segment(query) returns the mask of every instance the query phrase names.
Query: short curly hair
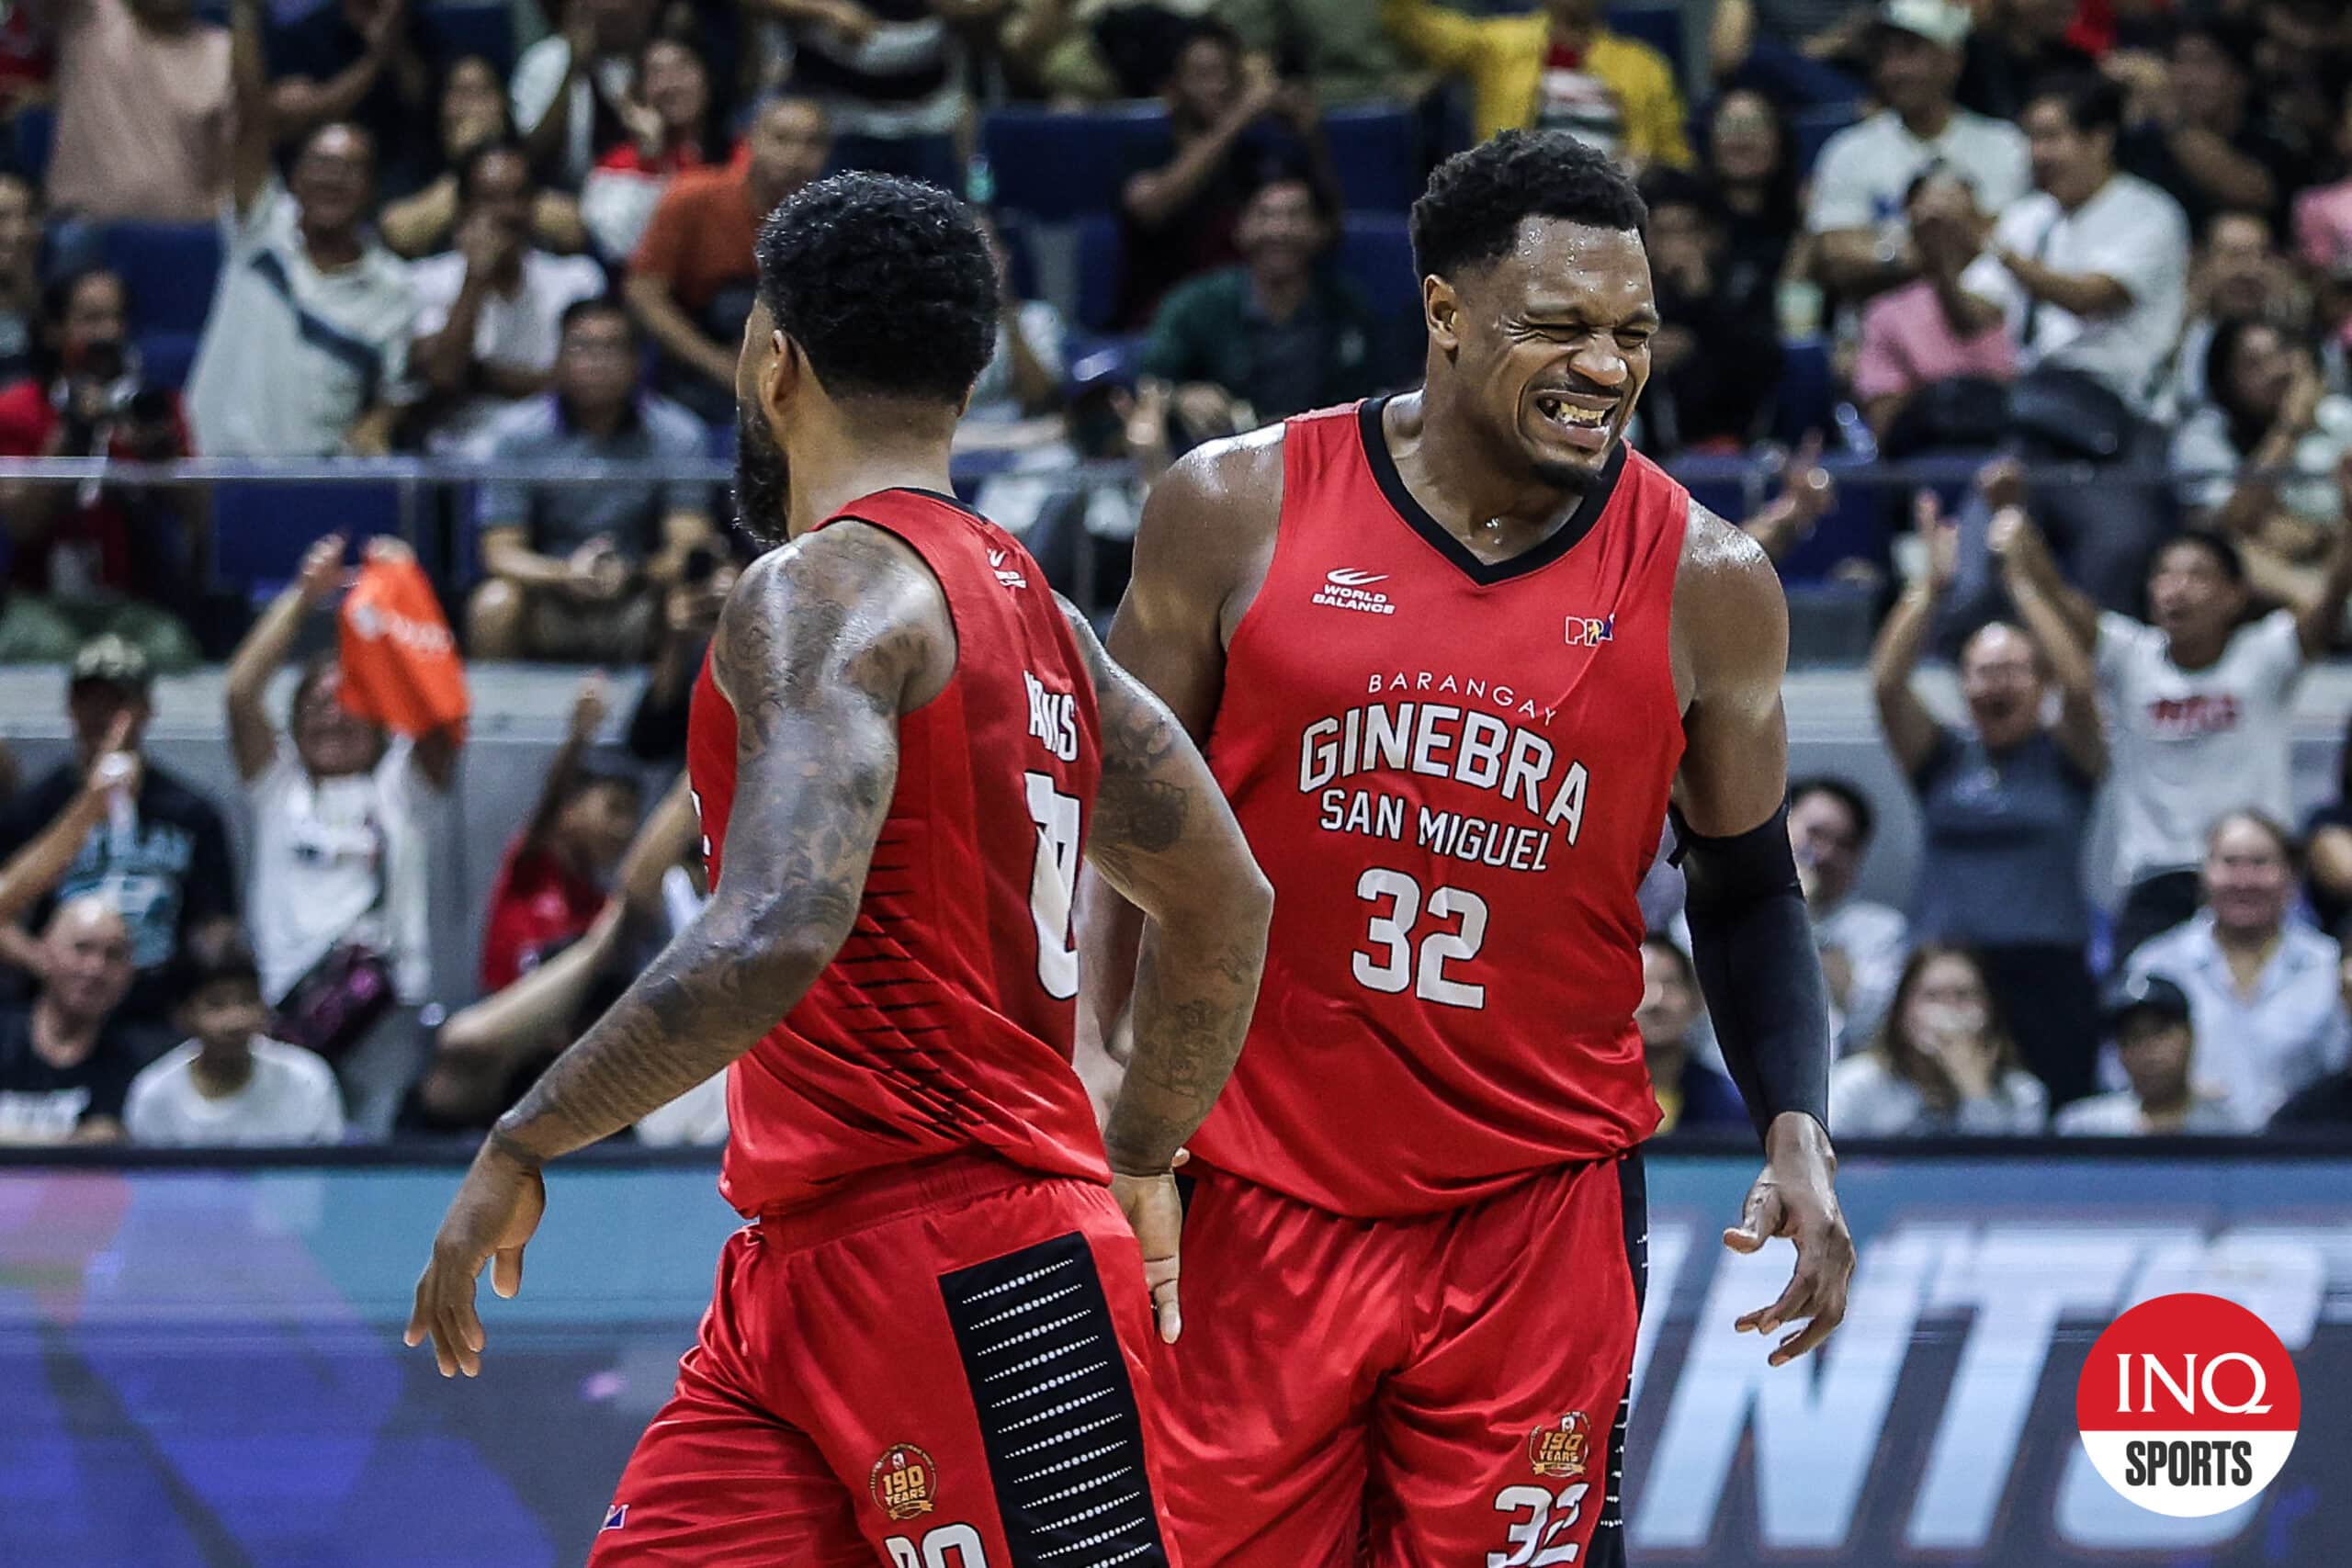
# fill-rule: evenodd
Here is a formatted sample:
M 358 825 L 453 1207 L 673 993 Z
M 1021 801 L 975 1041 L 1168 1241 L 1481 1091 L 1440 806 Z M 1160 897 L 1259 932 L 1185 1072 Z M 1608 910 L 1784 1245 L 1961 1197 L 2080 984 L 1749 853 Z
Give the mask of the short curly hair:
M 1600 228 L 1639 231 L 1646 221 L 1646 209 L 1633 178 L 1601 152 L 1565 132 L 1508 130 L 1439 164 L 1410 216 L 1410 239 L 1419 276 L 1451 276 L 1494 263 L 1509 253 L 1524 219 L 1555 219 Z
M 985 237 L 970 211 L 952 195 L 923 181 L 853 172 L 813 182 L 780 205 L 761 228 L 757 249 L 759 296 L 782 331 L 800 346 L 830 395 L 958 403 L 967 395 L 993 352 L 999 307 L 997 274 Z

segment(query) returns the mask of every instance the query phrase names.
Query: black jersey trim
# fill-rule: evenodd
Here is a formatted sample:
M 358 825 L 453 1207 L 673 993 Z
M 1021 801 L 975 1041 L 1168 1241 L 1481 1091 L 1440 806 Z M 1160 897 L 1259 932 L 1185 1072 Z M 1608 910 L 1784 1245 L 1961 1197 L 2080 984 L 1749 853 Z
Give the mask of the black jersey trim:
M 1377 485 L 1401 519 L 1468 579 L 1481 586 L 1491 586 L 1539 570 L 1557 561 L 1593 531 L 1614 493 L 1626 460 L 1626 445 L 1620 439 L 1599 476 L 1563 526 L 1527 550 L 1500 561 L 1483 561 L 1430 513 L 1408 491 L 1385 441 L 1382 422 L 1387 396 L 1365 400 L 1359 407 L 1359 427 L 1363 452 Z
M 1631 1420 L 1631 1374 L 1607 1443 L 1603 1508 L 1586 1556 L 1587 1568 L 1624 1568 L 1626 1554 L 1623 1505 L 1623 1469 L 1626 1437 Z M 1624 1251 L 1631 1280 L 1637 1327 L 1646 1294 L 1648 1218 L 1643 1151 L 1637 1145 L 1620 1159 L 1617 1166 Z

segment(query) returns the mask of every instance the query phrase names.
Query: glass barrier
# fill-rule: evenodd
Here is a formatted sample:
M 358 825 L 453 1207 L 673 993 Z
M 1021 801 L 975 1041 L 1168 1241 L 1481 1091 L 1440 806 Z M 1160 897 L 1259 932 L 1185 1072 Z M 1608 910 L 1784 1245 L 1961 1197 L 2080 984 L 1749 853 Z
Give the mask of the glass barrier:
M 2242 1568 L 2336 1568 L 2352 1536 L 2352 1492 L 2332 1479 L 2352 1441 L 2352 1160 L 2233 1146 L 2192 1156 L 2166 1150 L 2010 1157 L 1943 1152 L 1896 1163 L 1858 1148 L 1839 1173 L 1861 1260 L 1846 1324 L 1819 1363 L 1770 1371 L 1764 1341 L 1731 1331 L 1735 1315 L 1773 1300 L 1787 1278 L 1785 1247 L 1742 1259 L 1717 1245 L 1756 1169 L 1751 1156 L 1650 1156 L 1649 1269 L 1624 1499 L 1635 1561 L 1738 1568 L 1792 1562 L 1868 1568 L 1917 1559 L 2068 1568 L 2131 1560 Z M 705 1163 L 584 1160 L 559 1168 L 519 1300 L 483 1299 L 489 1348 L 481 1380 L 447 1382 L 397 1340 L 433 1231 L 458 1176 L 455 1165 L 200 1168 L 0 1166 L 0 1562 L 58 1568 L 175 1568 L 233 1562 L 373 1568 L 539 1568 L 582 1560 L 623 1461 L 694 1334 L 720 1244 L 735 1224 Z M 2135 1301 L 2177 1290 L 2228 1295 L 2263 1315 L 2293 1352 L 2305 1394 L 2301 1434 L 2284 1472 L 2258 1499 L 2211 1519 L 2171 1519 L 2130 1506 L 2098 1479 L 2075 1433 L 2075 1384 L 2097 1332 Z

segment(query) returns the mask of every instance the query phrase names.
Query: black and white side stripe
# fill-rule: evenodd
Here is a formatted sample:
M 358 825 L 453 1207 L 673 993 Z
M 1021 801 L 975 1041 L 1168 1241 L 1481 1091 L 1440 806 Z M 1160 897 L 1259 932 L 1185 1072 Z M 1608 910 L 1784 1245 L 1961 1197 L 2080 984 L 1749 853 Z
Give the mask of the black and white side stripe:
M 942 1278 L 940 1283 L 980 1425 L 1013 1568 L 1164 1568 L 1167 1560 L 1145 1463 L 1139 1413 L 1092 1256 L 1082 1235 L 1075 1232 Z
M 1624 1448 L 1630 1421 L 1631 1375 L 1608 1441 L 1606 1458 L 1606 1487 L 1602 1510 L 1586 1559 L 1587 1568 L 1624 1568 L 1626 1553 L 1623 1500 Z M 1637 1147 L 1623 1156 L 1618 1166 L 1625 1256 L 1632 1277 L 1636 1330 L 1645 1295 L 1647 1272 L 1648 1214 L 1642 1151 Z

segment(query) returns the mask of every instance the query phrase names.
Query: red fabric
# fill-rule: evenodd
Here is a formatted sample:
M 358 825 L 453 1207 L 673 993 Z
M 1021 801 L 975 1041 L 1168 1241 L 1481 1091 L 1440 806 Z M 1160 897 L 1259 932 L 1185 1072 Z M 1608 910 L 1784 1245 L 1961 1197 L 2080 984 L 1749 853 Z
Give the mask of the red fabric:
M 1631 1160 L 1549 1169 L 1475 1209 L 1406 1220 L 1351 1221 L 1227 1177 L 1202 1176 L 1186 1208 L 1182 1287 L 1186 1327 L 1177 1347 L 1153 1347 L 1168 1484 L 1162 1508 L 1195 1568 L 1398 1568 L 1527 1562 L 1616 1563 L 1623 1559 L 1595 1542 L 1623 1445 L 1613 1427 L 1628 1387 L 1640 1311 L 1628 1237 L 1641 1235 L 1641 1177 Z M 1348 1121 L 1361 1127 L 1370 1103 L 1350 1091 Z
M 345 601 L 340 618 L 341 700 L 348 710 L 407 736 L 421 737 L 464 725 L 470 709 L 463 663 L 431 582 L 414 560 L 368 560 Z
M 1305 415 L 1287 423 L 1279 533 L 1265 580 L 1232 637 L 1208 756 L 1277 895 L 1263 989 L 1239 1066 L 1191 1148 L 1199 1161 L 1340 1213 L 1371 1217 L 1433 1212 L 1475 1202 L 1553 1165 L 1615 1156 L 1652 1134 L 1659 1118 L 1632 1014 L 1642 995 L 1638 886 L 1654 859 L 1684 741 L 1669 659 L 1668 625 L 1690 498 L 1681 486 L 1630 450 L 1615 480 L 1586 502 L 1598 515 L 1579 538 L 1580 520 L 1514 566 L 1476 573 L 1456 563 L 1460 547 L 1414 505 L 1381 442 L 1377 405 Z M 1332 1114 L 1331 1085 L 1347 1079 L 1349 1114 Z
M 1107 1165 L 1086 1092 L 1070 1066 L 1076 983 L 1066 903 L 1101 770 L 1093 690 L 1080 655 L 1041 570 L 1012 536 L 959 506 L 910 491 L 886 491 L 854 502 L 844 513 L 890 531 L 922 557 L 944 591 L 957 635 L 957 669 L 941 695 L 899 721 L 897 783 L 850 937 L 802 1002 L 730 1071 L 722 1191 L 743 1213 L 815 1199 L 831 1182 L 859 1171 L 982 1148 L 1031 1170 L 1108 1181 Z M 687 756 L 715 886 L 723 889 L 737 757 L 736 716 L 705 668 L 692 701 Z M 741 869 L 754 879 L 781 875 L 785 867 L 752 863 Z
M 2081 0 L 2077 14 L 2064 40 L 2066 44 L 2094 55 L 2103 54 L 2115 41 L 2116 25 L 2112 0 Z
M 1574 71 L 1582 69 L 1584 56 L 1581 49 L 1572 44 L 1555 39 L 1548 43 L 1545 64 L 1547 69 Z
M 98 586 L 124 594 L 136 594 L 141 586 L 130 518 L 114 492 L 101 490 L 96 499 L 64 512 L 45 541 L 17 544 L 7 571 L 11 587 L 40 594 L 51 591 L 52 564 L 59 550 L 74 550 L 85 555 L 89 575 Z M 28 378 L 0 390 L 0 457 L 46 457 L 63 419 L 47 385 Z M 177 456 L 187 456 L 193 448 L 177 393 L 170 393 Z M 126 461 L 135 456 L 119 430 L 108 441 L 108 455 Z
M 53 47 L 47 30 L 37 21 L 30 6 L 12 6 L 0 19 L 0 107 L 11 109 L 19 103 L 42 96 L 35 90 L 48 85 L 53 73 Z
M 657 157 L 649 159 L 634 140 L 622 142 L 606 152 L 597 162 L 597 168 L 612 172 L 645 174 L 650 175 L 668 175 L 703 167 L 706 162 L 700 147 L 690 140 L 666 149 Z
M 874 1564 L 1131 1561 L 1138 1568 L 1184 1561 L 1152 1520 L 1167 1485 L 1158 1453 L 1148 1299 L 1135 1242 L 1107 1190 L 1083 1181 L 1035 1179 L 977 1156 L 872 1178 L 820 1213 L 817 1229 L 768 1221 L 739 1231 L 722 1250 L 713 1301 L 668 1403 L 657 1413 L 626 1468 L 591 1555 L 591 1568 L 874 1568 Z M 1013 1476 L 992 1472 L 989 1438 L 1041 1466 L 1092 1451 L 1099 1470 L 1123 1465 L 1121 1486 L 1032 1514 L 1064 1522 L 1063 1541 L 1161 1536 L 1167 1551 L 1122 1559 L 1124 1546 L 1061 1559 L 1012 1550 L 998 1492 Z M 1011 1267 L 996 1281 L 950 1276 L 995 1260 Z M 1046 1441 L 1074 1427 L 1085 1440 L 1048 1454 Z M 1040 1244 L 1055 1251 L 1032 1269 L 1019 1255 Z M 1088 1517 L 1089 1505 L 1116 1499 L 1122 1508 Z M 1024 1365 L 1063 1345 L 1082 1351 Z M 1083 1404 L 1058 1421 L 1055 1400 Z M 972 1335 L 969 1359 L 956 1331 Z
M 605 892 L 595 882 L 574 874 L 552 855 L 532 846 L 526 835 L 518 835 L 506 851 L 492 890 L 481 963 L 481 981 L 485 991 L 493 992 L 507 987 L 557 948 L 582 936 L 594 922 L 606 900 Z

